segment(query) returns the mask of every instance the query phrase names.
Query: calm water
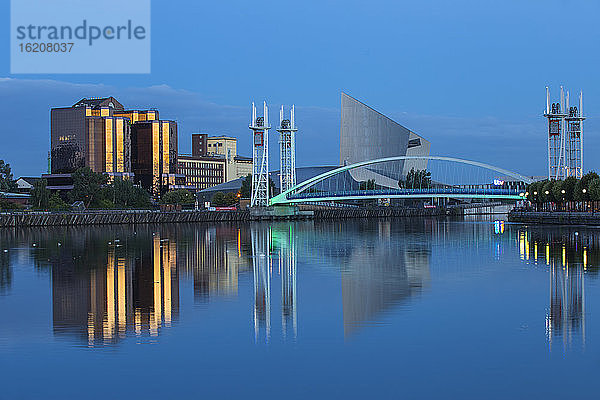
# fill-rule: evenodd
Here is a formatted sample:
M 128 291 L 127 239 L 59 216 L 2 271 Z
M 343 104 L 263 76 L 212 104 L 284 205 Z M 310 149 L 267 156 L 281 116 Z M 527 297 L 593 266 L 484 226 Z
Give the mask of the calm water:
M 0 230 L 0 398 L 333 398 L 553 398 L 598 398 L 597 376 L 600 372 L 600 229 L 577 227 L 535 227 L 482 220 L 478 221 L 408 220 L 392 220 L 204 225 L 171 225 L 126 227 Z

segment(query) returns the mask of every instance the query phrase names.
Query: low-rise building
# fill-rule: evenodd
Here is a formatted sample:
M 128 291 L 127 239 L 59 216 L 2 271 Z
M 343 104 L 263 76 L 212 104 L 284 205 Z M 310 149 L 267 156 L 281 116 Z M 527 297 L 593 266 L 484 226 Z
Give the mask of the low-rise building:
M 221 184 L 225 182 L 226 166 L 226 161 L 224 157 L 218 156 L 205 156 L 183 155 L 179 155 L 177 165 L 177 173 L 185 177 L 185 188 L 192 191 L 197 191 Z
M 17 187 L 17 191 L 20 193 L 29 193 L 34 187 L 34 185 L 42 178 L 36 177 L 21 177 L 16 180 Z
M 210 136 L 204 133 L 194 133 L 192 136 L 192 156 L 201 157 L 210 156 L 217 157 L 219 156 L 224 158 L 226 163 L 225 170 L 225 182 L 234 180 L 252 173 L 252 158 L 248 157 L 239 156 L 237 152 L 237 139 L 229 136 Z

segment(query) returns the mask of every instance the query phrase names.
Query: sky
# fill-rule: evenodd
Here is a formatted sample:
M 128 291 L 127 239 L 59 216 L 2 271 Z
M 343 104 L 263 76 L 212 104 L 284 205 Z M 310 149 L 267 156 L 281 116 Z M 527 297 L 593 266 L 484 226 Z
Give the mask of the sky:
M 600 170 L 600 161 L 595 155 L 600 145 L 597 117 L 600 100 L 598 69 L 600 55 L 598 51 L 600 2 L 559 0 L 532 1 L 381 1 L 310 1 L 213 1 L 153 0 L 151 16 L 151 74 L 56 74 L 50 75 L 10 74 L 9 29 L 4 29 L 0 44 L 0 158 L 12 164 L 14 176 L 35 176 L 46 172 L 50 130 L 50 107 L 69 106 L 83 97 L 114 96 L 128 108 L 158 107 L 162 118 L 178 120 L 180 153 L 190 153 L 192 132 L 238 136 L 238 154 L 251 156 L 249 123 L 251 101 L 269 103 L 272 126 L 280 105 L 296 104 L 298 166 L 339 164 L 340 96 L 342 90 L 430 140 L 431 154 L 459 157 L 488 163 L 528 175 L 544 175 L 547 170 L 546 123 L 542 115 L 545 104 L 545 85 L 557 96 L 561 84 L 574 94 L 584 90 L 585 134 L 584 170 Z M 10 1 L 0 0 L 1 25 L 9 27 Z M 271 154 L 273 168 L 278 167 L 276 149 Z

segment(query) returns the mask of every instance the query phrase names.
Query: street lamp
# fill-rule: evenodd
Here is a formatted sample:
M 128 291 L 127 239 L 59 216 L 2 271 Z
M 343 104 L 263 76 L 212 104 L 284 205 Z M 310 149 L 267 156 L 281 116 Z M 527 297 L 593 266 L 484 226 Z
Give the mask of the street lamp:
M 584 188 L 582 191 L 583 194 L 584 192 L 584 194 L 588 191 Z

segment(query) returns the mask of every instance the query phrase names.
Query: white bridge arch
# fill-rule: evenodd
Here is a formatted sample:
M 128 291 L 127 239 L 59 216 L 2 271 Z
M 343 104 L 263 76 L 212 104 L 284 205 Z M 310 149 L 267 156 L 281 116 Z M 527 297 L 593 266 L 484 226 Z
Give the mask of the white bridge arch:
M 506 189 L 466 189 L 462 190 L 442 188 L 420 189 L 395 189 L 348 191 L 333 193 L 307 193 L 306 190 L 329 178 L 351 170 L 372 165 L 395 161 L 424 161 L 437 160 L 478 167 L 510 177 L 529 185 L 533 180 L 515 172 L 481 162 L 445 156 L 395 156 L 365 161 L 340 167 L 314 177 L 300 183 L 286 191 L 270 199 L 269 204 L 276 205 L 291 204 L 305 202 L 314 202 L 344 200 L 352 200 L 386 198 L 424 198 L 441 197 L 464 198 L 482 198 L 520 200 L 524 198 L 524 193 L 520 193 Z

